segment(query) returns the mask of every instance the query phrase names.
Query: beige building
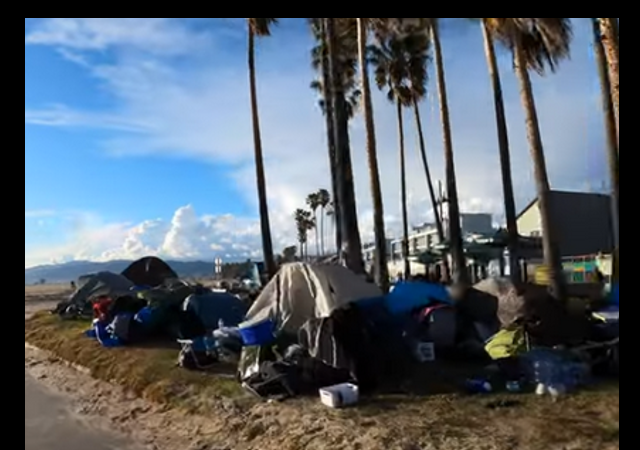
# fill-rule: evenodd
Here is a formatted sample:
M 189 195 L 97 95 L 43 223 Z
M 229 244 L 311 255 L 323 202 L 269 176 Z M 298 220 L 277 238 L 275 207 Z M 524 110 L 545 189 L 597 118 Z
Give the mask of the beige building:
M 612 210 L 611 197 L 603 194 L 557 191 L 552 191 L 550 197 L 550 205 L 551 221 L 556 233 L 557 242 L 562 258 L 574 258 L 602 253 L 607 254 L 611 253 L 614 247 L 613 243 Z M 540 213 L 537 199 L 528 204 L 520 214 L 517 219 L 519 234 L 525 237 L 542 237 L 542 226 Z

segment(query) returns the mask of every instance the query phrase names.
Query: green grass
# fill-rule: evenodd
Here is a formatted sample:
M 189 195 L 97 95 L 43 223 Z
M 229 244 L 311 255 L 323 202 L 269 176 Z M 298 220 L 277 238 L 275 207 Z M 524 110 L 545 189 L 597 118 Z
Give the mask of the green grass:
M 25 321 L 25 342 L 47 351 L 68 362 L 87 368 L 95 378 L 119 384 L 128 390 L 142 397 L 158 402 L 173 404 L 195 411 L 200 411 L 215 407 L 216 400 L 224 399 L 238 399 L 243 396 L 243 390 L 233 376 L 233 367 L 222 365 L 217 369 L 217 373 L 190 372 L 177 366 L 178 348 L 170 345 L 161 348 L 148 346 L 140 347 L 104 348 L 97 342 L 86 337 L 84 333 L 90 326 L 90 322 L 62 320 L 58 316 L 47 313 L 40 313 Z

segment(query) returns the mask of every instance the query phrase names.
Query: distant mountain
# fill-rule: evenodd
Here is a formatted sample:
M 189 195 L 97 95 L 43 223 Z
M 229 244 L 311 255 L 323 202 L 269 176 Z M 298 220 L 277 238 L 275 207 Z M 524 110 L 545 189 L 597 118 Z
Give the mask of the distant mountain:
M 83 275 L 93 273 L 105 271 L 120 273 L 133 261 L 118 260 L 106 262 L 75 261 L 62 264 L 37 266 L 25 269 L 25 285 L 29 285 L 36 284 L 44 280 L 48 283 L 67 283 Z M 186 278 L 195 278 L 213 275 L 214 267 L 212 262 L 194 261 L 166 261 L 179 276 Z

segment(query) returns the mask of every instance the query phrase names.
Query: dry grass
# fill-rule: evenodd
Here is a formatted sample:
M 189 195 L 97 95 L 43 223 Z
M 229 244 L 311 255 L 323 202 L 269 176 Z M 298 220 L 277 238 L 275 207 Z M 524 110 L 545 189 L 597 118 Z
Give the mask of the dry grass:
M 176 366 L 178 352 L 177 347 L 170 345 L 133 348 L 129 347 L 106 349 L 97 342 L 86 337 L 84 333 L 90 326 L 89 322 L 77 321 L 65 321 L 56 316 L 41 311 L 25 321 L 25 341 L 37 347 L 51 352 L 66 361 L 88 368 L 94 377 L 103 380 L 117 383 L 136 394 L 154 401 L 166 403 L 174 403 L 190 409 L 198 409 L 205 405 L 198 401 L 197 397 L 204 397 L 209 399 L 236 398 L 242 394 L 242 390 L 233 377 L 231 368 L 222 366 L 218 375 L 189 372 Z
M 82 335 L 88 323 L 63 321 L 54 316 L 40 313 L 25 322 L 25 341 L 54 353 L 63 359 L 89 368 L 97 378 L 118 383 L 146 398 L 195 411 L 210 418 L 212 427 L 216 423 L 214 438 L 234 444 L 228 448 L 260 448 L 264 450 L 375 449 L 536 450 L 619 450 L 619 383 L 599 386 L 562 399 L 557 402 L 531 395 L 509 395 L 469 396 L 457 394 L 440 394 L 425 396 L 387 395 L 364 401 L 356 408 L 334 411 L 322 407 L 315 398 L 299 399 L 281 404 L 267 404 L 256 402 L 243 396 L 239 384 L 229 376 L 233 369 L 216 374 L 204 374 L 188 372 L 175 366 L 176 348 L 130 348 L 106 349 Z M 426 391 L 438 391 L 440 382 L 435 374 L 421 374 Z M 239 441 L 246 445 L 236 447 Z

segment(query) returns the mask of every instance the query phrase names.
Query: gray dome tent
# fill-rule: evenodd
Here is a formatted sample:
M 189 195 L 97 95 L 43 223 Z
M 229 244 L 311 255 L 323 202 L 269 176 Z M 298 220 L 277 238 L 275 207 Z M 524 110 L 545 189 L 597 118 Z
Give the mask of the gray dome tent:
M 77 288 L 76 292 L 70 298 L 69 304 L 74 305 L 82 305 L 89 301 L 101 296 L 108 296 L 115 297 L 128 294 L 134 286 L 133 282 L 122 275 L 110 272 L 99 272 L 99 273 L 82 276 L 78 279 Z

